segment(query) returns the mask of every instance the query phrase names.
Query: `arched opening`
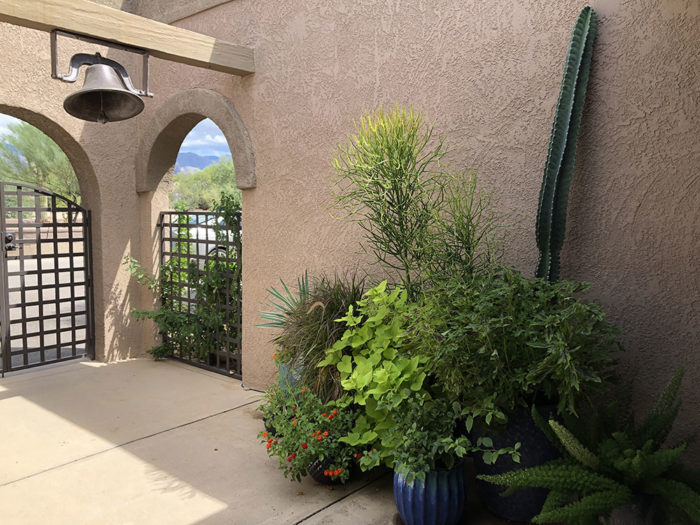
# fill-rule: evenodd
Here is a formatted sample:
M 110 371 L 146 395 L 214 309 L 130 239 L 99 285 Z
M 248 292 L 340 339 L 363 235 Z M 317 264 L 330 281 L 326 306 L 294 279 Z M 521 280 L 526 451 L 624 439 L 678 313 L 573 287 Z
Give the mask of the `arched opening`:
M 26 110 L 0 106 L 9 114 L 0 116 L 0 227 L 4 244 L 0 260 L 0 326 L 0 368 L 3 373 L 86 356 L 95 358 L 94 305 L 92 256 L 91 213 L 84 207 L 80 181 L 68 152 L 83 168 L 87 160 L 81 149 L 57 126 L 46 119 Z M 22 116 L 44 126 L 70 148 L 67 152 L 49 136 Z M 92 170 L 88 168 L 84 180 L 93 176 Z M 95 198 L 96 187 L 89 197 Z
M 211 367 L 237 377 L 241 376 L 241 267 L 240 263 L 241 241 L 240 213 L 234 213 L 241 203 L 240 189 L 254 187 L 254 165 L 251 145 L 243 123 L 230 102 L 219 94 L 208 90 L 196 89 L 177 94 L 160 107 L 142 139 L 136 167 L 137 187 L 140 193 L 142 224 L 148 224 L 148 230 L 142 230 L 140 260 L 143 265 L 172 278 L 167 285 L 174 300 L 161 300 L 160 304 L 190 316 L 189 324 L 203 327 L 199 337 L 183 342 L 182 348 L 202 348 L 198 355 L 177 351 L 177 333 L 165 338 L 165 352 L 205 367 Z M 143 337 L 145 348 L 152 347 L 165 330 L 145 326 Z M 183 268 L 164 267 L 174 262 L 181 265 L 194 264 L 198 272 L 189 273 L 183 285 Z M 227 296 L 213 299 L 210 291 L 226 289 Z M 144 294 L 144 305 L 153 306 L 153 296 Z M 212 283 L 208 277 L 215 274 L 225 277 L 220 282 Z M 229 315 L 225 319 L 213 320 L 217 312 Z M 214 338 L 218 341 L 215 345 L 208 345 Z

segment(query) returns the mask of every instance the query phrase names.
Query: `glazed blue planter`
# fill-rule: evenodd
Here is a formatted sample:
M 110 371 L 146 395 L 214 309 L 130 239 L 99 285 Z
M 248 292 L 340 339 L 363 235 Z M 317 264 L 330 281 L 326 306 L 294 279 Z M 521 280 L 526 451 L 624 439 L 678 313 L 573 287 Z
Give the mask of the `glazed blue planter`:
M 459 523 L 464 510 L 466 498 L 466 480 L 464 462 L 460 461 L 452 470 L 429 471 L 424 481 L 415 479 L 410 483 L 406 483 L 406 477 L 399 473 L 394 473 L 393 488 L 394 500 L 400 516 L 405 525 L 451 525 Z

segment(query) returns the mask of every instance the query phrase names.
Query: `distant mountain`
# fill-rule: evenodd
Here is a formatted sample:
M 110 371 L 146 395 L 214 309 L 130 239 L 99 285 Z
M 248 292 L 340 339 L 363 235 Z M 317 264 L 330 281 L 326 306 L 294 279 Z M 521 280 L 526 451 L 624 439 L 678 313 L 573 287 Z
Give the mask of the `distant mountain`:
M 181 173 L 183 172 L 188 173 L 206 168 L 206 167 L 219 161 L 219 157 L 215 156 L 202 156 L 192 152 L 180 152 L 177 157 L 175 167 L 175 173 Z

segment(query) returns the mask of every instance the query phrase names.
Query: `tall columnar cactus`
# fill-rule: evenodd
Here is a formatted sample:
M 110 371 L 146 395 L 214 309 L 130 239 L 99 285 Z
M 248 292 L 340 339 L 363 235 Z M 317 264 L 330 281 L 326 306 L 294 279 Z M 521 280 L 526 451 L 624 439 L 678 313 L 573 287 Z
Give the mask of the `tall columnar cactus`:
M 560 253 L 564 239 L 568 197 L 569 189 L 573 175 L 577 142 L 589 75 L 596 27 L 596 15 L 592 8 L 586 6 L 580 13 L 572 34 L 567 54 L 564 72 L 555 114 L 540 194 L 536 227 L 536 239 L 540 254 L 536 276 L 554 281 L 558 280 L 560 268 Z

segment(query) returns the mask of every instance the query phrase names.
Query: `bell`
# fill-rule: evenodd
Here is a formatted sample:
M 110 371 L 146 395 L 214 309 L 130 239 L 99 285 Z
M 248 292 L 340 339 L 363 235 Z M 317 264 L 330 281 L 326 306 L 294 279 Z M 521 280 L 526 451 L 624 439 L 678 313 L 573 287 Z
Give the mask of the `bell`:
M 84 85 L 81 89 L 67 97 L 64 102 L 64 108 L 68 113 L 77 118 L 88 121 L 105 123 L 124 120 L 138 115 L 144 109 L 144 103 L 140 97 L 128 90 L 119 74 L 111 66 L 104 64 L 93 64 L 86 69 Z

